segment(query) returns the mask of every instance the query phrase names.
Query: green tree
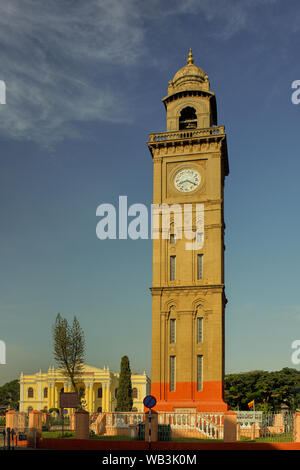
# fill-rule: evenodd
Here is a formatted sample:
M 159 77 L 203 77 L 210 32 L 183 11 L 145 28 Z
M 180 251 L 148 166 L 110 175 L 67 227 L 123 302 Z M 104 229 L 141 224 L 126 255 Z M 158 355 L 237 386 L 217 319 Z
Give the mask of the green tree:
M 295 392 L 295 389 L 300 388 L 300 372 L 295 369 L 283 368 L 282 370 L 269 372 L 265 371 L 254 371 L 237 374 L 230 374 L 225 376 L 225 401 L 234 409 L 247 410 L 249 401 L 255 400 L 255 409 L 265 411 L 276 411 L 283 405 L 287 406 L 289 409 L 293 410 L 300 406 L 300 393 Z
M 119 380 L 119 384 L 117 392 L 117 410 L 126 412 L 127 411 L 131 411 L 133 404 L 132 393 L 131 372 L 130 367 L 129 360 L 127 356 L 123 356 L 121 360 L 120 373 Z
M 78 390 L 77 385 L 82 375 L 84 362 L 85 350 L 85 342 L 83 330 L 82 330 L 75 315 L 74 317 L 72 325 L 69 325 L 67 320 L 58 313 L 53 329 L 53 335 L 54 357 L 63 374 L 69 378 L 72 384 L 74 390 L 77 394 L 80 401 L 81 401 L 80 391 Z
M 10 406 L 11 409 L 15 409 L 16 411 L 19 407 L 20 393 L 20 387 L 19 382 L 17 379 L 7 383 L 0 387 L 0 406 L 4 406 L 6 407 Z

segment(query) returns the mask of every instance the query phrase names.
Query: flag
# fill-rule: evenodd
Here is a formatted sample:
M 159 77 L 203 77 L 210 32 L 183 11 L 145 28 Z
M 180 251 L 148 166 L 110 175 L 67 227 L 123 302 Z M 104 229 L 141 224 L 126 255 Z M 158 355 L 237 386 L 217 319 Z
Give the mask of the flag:
M 253 400 L 247 404 L 249 405 L 248 406 L 249 408 L 254 406 L 254 400 Z

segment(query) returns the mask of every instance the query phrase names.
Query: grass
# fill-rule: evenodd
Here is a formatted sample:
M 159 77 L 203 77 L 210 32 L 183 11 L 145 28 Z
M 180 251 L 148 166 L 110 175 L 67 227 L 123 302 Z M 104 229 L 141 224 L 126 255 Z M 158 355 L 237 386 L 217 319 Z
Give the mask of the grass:
M 129 437 L 125 436 L 106 436 L 98 435 L 97 435 L 90 436 L 90 439 L 99 440 L 108 440 L 125 441 L 129 441 L 136 440 L 138 439 L 133 439 Z
M 45 438 L 63 438 L 70 439 L 75 438 L 75 431 L 65 431 L 63 437 L 61 431 L 45 431 L 43 432 L 42 433 L 42 437 Z M 89 439 L 100 440 L 111 440 L 122 441 L 126 441 L 135 440 L 125 436 L 109 436 L 93 435 L 89 437 L 91 438 Z
M 249 438 L 251 437 L 247 437 L 241 436 L 241 437 L 240 441 L 247 442 L 267 442 L 265 443 L 272 442 L 293 442 L 293 433 L 287 433 L 283 434 L 271 434 L 271 435 L 253 439 Z
M 60 431 L 43 431 L 42 433 L 42 437 L 45 438 L 63 438 L 61 437 L 68 438 L 75 438 L 75 432 L 73 431 L 66 431 L 64 432 L 64 436 L 62 436 L 62 432 Z

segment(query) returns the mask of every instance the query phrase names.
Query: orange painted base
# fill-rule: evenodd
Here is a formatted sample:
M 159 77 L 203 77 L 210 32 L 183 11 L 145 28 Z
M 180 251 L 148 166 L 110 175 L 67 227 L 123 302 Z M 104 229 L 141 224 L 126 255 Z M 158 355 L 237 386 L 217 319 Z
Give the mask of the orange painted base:
M 224 401 L 222 381 L 208 381 L 203 383 L 203 388 L 201 391 L 197 391 L 197 384 L 192 382 L 176 382 L 176 390 L 173 392 L 170 391 L 169 383 L 151 383 L 151 394 L 156 398 L 157 402 L 156 406 L 154 408 L 155 411 L 174 411 L 175 408 L 187 408 L 196 409 L 196 411 L 216 411 L 223 412 L 228 410 L 228 406 Z

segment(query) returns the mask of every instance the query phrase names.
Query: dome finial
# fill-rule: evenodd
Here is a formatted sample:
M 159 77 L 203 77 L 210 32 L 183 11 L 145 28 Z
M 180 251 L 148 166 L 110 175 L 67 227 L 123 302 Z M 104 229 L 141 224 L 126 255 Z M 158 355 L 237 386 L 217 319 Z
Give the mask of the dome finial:
M 189 65 L 194 63 L 194 59 L 193 57 L 191 48 L 190 47 L 187 61 L 188 66 Z

